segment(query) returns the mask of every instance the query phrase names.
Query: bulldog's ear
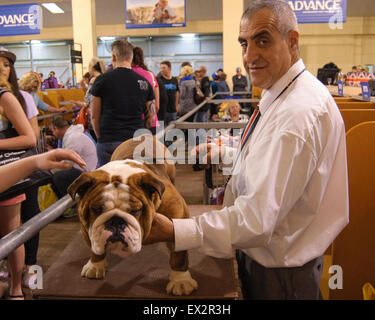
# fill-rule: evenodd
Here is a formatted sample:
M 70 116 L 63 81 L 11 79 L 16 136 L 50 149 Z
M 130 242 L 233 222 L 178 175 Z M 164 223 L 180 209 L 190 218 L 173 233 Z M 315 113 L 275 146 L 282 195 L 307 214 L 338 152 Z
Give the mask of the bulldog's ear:
M 102 182 L 109 182 L 109 174 L 104 171 L 97 170 L 99 171 L 89 172 L 85 172 L 80 175 L 76 180 L 74 180 L 72 184 L 68 187 L 67 191 L 68 193 L 72 198 L 74 201 L 77 193 L 81 199 L 83 196 L 89 189 L 92 185 Z
M 157 192 L 161 200 L 163 194 L 165 190 L 165 186 L 163 182 L 161 182 L 158 178 L 153 175 L 149 174 L 146 174 L 142 176 L 141 187 L 145 192 L 146 194 L 151 200 L 152 198 L 153 193 Z

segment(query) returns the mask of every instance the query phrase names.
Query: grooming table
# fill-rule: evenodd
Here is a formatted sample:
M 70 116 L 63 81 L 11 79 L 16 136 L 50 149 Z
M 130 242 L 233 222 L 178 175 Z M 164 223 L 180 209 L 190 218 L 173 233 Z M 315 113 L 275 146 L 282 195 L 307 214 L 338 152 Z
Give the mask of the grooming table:
M 185 296 L 173 296 L 166 294 L 165 288 L 168 282 L 169 270 L 169 253 L 164 242 L 143 246 L 141 251 L 124 259 L 111 254 L 107 255 L 107 272 L 104 279 L 97 280 L 87 279 L 80 276 L 82 267 L 86 264 L 90 256 L 90 251 L 79 232 L 73 240 L 66 248 L 55 263 L 51 266 L 43 277 L 43 290 L 33 290 L 33 299 L 165 299 L 186 298 Z M 198 282 L 199 287 L 187 298 L 200 299 L 234 299 L 238 297 L 234 268 L 234 259 L 220 259 L 207 256 L 200 253 L 196 250 L 189 250 L 189 263 L 191 276 Z M 189 207 L 191 216 L 198 215 L 209 210 L 219 209 L 219 206 L 193 205 Z

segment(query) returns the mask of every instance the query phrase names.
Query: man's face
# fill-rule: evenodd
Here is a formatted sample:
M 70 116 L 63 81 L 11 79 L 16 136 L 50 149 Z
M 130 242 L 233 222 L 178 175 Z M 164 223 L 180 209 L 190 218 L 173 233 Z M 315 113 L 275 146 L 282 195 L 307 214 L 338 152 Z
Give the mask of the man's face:
M 51 126 L 51 130 L 54 136 L 58 139 L 62 140 L 62 139 L 64 135 L 64 134 L 63 130 L 58 128 L 54 126 Z
M 289 32 L 288 36 L 284 40 L 277 28 L 276 19 L 271 11 L 265 8 L 260 10 L 249 18 L 247 17 L 242 18 L 240 25 L 239 39 L 242 49 L 242 54 L 244 67 L 250 78 L 253 85 L 264 89 L 268 89 L 278 80 L 283 76 L 296 61 L 298 41 L 298 32 L 294 31 Z
M 31 86 L 31 92 L 37 92 L 39 87 L 39 85 L 38 81 L 34 81 Z
M 160 65 L 160 70 L 161 74 L 165 77 L 169 77 L 170 75 L 171 70 L 170 69 L 167 65 L 163 64 Z
M 206 76 L 206 71 L 202 68 L 198 68 L 198 70 L 197 70 L 199 73 L 200 77 L 202 77 Z

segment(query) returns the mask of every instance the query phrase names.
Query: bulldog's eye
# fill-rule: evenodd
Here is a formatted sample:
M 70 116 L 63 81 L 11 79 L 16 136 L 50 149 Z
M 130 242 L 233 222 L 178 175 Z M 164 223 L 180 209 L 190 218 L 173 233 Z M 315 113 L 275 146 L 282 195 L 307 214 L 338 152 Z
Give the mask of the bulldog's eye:
M 138 209 L 140 210 L 136 210 L 129 212 L 134 216 L 138 216 L 142 211 L 142 209 Z

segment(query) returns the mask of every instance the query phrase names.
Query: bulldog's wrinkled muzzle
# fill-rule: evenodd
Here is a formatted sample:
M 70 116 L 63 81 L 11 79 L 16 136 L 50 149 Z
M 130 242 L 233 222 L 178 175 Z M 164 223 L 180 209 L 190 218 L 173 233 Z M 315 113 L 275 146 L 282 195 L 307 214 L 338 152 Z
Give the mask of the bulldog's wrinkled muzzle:
M 91 242 L 92 251 L 96 254 L 100 255 L 107 251 L 119 256 L 124 257 L 140 251 L 142 246 L 141 233 L 141 229 L 139 223 L 132 215 L 117 209 L 113 209 L 99 216 L 89 230 L 89 235 Z
M 113 242 L 111 243 L 119 242 L 119 241 L 125 244 L 126 246 L 125 238 L 123 234 L 124 230 L 127 225 L 126 221 L 122 218 L 116 215 L 111 218 L 105 223 L 105 228 L 103 229 L 107 230 L 113 234 L 107 239 L 106 243 Z

